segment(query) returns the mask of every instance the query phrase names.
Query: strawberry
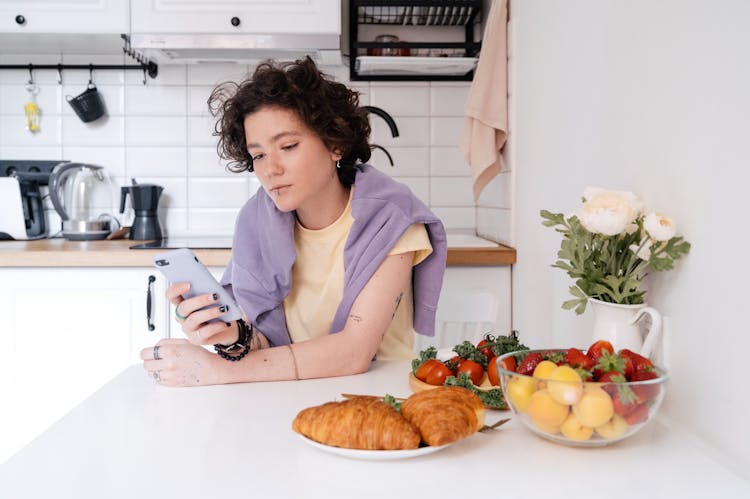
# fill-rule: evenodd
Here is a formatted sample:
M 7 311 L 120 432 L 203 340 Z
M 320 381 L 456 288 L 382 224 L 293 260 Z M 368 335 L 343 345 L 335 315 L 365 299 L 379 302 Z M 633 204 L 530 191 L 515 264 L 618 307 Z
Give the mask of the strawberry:
M 586 355 L 588 356 L 596 363 L 604 350 L 608 351 L 610 354 L 614 353 L 614 349 L 612 345 L 609 341 L 603 340 L 598 340 L 591 345 L 588 349 Z
M 638 398 L 629 386 L 624 383 L 624 376 L 619 374 L 614 378 L 621 381 L 614 381 L 621 384 L 615 385 L 608 385 L 610 390 L 605 389 L 612 397 L 613 406 L 615 413 L 623 417 L 631 413 L 637 408 L 640 403 Z
M 531 376 L 539 363 L 544 359 L 541 353 L 535 352 L 537 353 L 530 353 L 525 356 L 518 367 L 516 371 L 517 373 Z
M 626 364 L 625 375 L 629 381 L 633 373 L 637 371 L 653 369 L 654 365 L 649 359 L 639 354 L 628 349 L 621 349 L 618 353 L 625 361 Z
M 594 379 L 599 381 L 602 375 L 610 371 L 616 371 L 621 374 L 625 374 L 625 361 L 618 355 L 603 349 L 593 370 Z
M 622 373 L 616 370 L 611 370 L 613 371 L 608 371 L 600 375 L 596 382 L 603 383 L 602 388 L 605 391 L 611 395 L 609 396 L 614 396 L 614 394 L 618 388 L 617 383 L 623 383 L 626 381 Z
M 579 369 L 590 370 L 594 367 L 594 363 L 591 358 L 586 355 L 580 350 L 576 348 L 569 348 L 564 358 L 563 362 L 571 367 L 575 369 Z
M 627 415 L 623 416 L 625 420 L 629 425 L 633 425 L 644 422 L 648 419 L 648 406 L 643 403 L 636 405 L 634 409 L 630 412 Z
M 637 384 L 631 387 L 633 391 L 641 402 L 643 402 L 654 399 L 658 396 L 661 387 L 657 384 Z M 633 382 L 646 381 L 656 379 L 659 377 L 657 373 L 652 370 L 641 370 L 633 373 L 630 381 Z

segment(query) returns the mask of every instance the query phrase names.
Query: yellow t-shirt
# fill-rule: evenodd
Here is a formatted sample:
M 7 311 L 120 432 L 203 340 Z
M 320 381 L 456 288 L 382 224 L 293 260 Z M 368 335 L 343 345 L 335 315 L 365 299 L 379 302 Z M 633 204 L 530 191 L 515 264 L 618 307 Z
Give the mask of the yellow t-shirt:
M 343 296 L 344 280 L 344 264 L 343 249 L 354 220 L 351 211 L 352 188 L 346 209 L 334 223 L 320 230 L 309 230 L 297 223 L 294 236 L 297 258 L 292 270 L 292 289 L 284 301 L 285 318 L 292 342 L 299 342 L 323 336 L 328 334 L 336 311 Z M 408 286 L 377 352 L 378 359 L 407 359 L 413 357 L 413 290 Z M 389 253 L 391 255 L 415 251 L 413 265 L 420 263 L 433 251 L 424 224 L 416 224 L 409 227 Z

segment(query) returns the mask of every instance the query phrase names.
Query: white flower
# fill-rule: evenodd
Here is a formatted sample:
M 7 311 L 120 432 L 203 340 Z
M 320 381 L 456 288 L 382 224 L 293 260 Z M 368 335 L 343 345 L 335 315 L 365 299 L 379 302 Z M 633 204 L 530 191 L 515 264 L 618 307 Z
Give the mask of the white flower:
M 632 252 L 636 254 L 636 256 L 642 260 L 648 261 L 650 257 L 650 249 L 653 243 L 650 239 L 648 239 L 643 241 L 639 246 L 634 244 L 629 246 L 629 248 Z
M 584 191 L 584 202 L 578 215 L 583 226 L 591 232 L 604 234 L 610 236 L 620 234 L 642 213 L 643 205 L 639 198 L 631 192 L 625 191 L 610 191 L 596 187 L 587 187 Z
M 670 218 L 658 213 L 649 213 L 644 220 L 644 228 L 653 239 L 659 241 L 667 241 L 676 235 L 676 231 L 675 222 Z

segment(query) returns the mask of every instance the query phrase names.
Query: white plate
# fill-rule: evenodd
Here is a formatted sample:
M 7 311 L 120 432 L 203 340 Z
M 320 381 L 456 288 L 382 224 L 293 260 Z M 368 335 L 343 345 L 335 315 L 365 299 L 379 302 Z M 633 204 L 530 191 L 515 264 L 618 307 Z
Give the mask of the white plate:
M 428 446 L 410 450 L 365 450 L 349 449 L 325 445 L 314 441 L 300 434 L 296 434 L 306 443 L 325 452 L 353 459 L 381 461 L 406 459 L 424 455 L 439 451 L 453 445 L 453 443 L 435 447 Z

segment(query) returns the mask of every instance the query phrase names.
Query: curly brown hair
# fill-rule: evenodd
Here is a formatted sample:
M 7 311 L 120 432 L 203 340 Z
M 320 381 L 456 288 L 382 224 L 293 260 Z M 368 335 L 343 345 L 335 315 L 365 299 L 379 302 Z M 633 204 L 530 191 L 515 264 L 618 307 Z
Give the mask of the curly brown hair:
M 252 157 L 247 150 L 244 126 L 244 118 L 264 107 L 273 106 L 294 111 L 307 126 L 319 136 L 328 149 L 338 151 L 342 156 L 337 173 L 342 184 L 348 186 L 353 184 L 358 161 L 363 163 L 370 159 L 371 151 L 368 141 L 371 130 L 367 110 L 359 108 L 359 93 L 332 80 L 318 69 L 312 59 L 307 58 L 291 62 L 265 61 L 257 66 L 252 76 L 239 84 L 228 82 L 218 85 L 212 92 L 208 100 L 209 109 L 216 120 L 213 135 L 219 137 L 217 149 L 220 158 L 229 160 L 228 169 L 234 172 L 253 171 Z

